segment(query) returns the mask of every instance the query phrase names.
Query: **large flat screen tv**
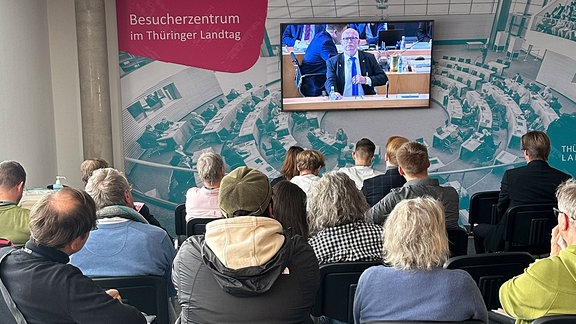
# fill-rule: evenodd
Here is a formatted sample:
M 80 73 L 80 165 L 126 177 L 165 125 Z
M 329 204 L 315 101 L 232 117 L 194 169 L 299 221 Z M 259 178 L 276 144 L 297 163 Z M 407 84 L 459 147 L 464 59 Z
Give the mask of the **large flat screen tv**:
M 433 20 L 422 20 L 418 21 L 374 21 L 316 22 L 280 23 L 282 42 L 281 76 L 282 86 L 282 111 L 331 110 L 394 108 L 429 108 L 430 102 L 433 26 Z M 353 46 L 357 44 L 358 61 L 354 70 L 360 83 L 371 83 L 371 85 L 360 85 L 359 93 L 351 89 L 347 79 L 352 79 L 352 65 L 348 55 L 354 52 Z M 345 30 L 352 27 L 358 34 L 358 39 L 354 37 L 355 33 Z M 339 94 L 330 95 L 332 89 Z

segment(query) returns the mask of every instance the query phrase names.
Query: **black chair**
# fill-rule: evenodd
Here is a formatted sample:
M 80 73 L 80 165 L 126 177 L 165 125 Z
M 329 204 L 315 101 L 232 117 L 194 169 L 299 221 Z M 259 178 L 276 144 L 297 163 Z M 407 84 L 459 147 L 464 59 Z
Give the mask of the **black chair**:
M 451 258 L 444 264 L 444 268 L 451 269 L 460 269 L 464 270 L 470 274 L 477 284 L 484 299 L 487 309 L 495 309 L 501 307 L 499 299 L 499 291 L 500 287 L 504 282 L 513 277 L 520 274 L 535 260 L 533 256 L 526 252 L 502 252 L 500 253 L 489 253 L 473 255 L 460 256 Z
M 301 90 L 302 84 L 306 78 L 323 77 L 325 81 L 326 74 L 324 73 L 318 73 L 302 74 L 298 60 L 294 52 L 290 52 L 292 63 L 294 67 L 295 71 L 295 77 L 294 81 L 299 93 L 302 97 L 310 96 L 314 96 L 311 94 L 307 94 L 303 93 L 302 88 Z
M 481 192 L 477 192 L 472 195 L 470 199 L 469 216 L 469 222 L 473 232 L 473 224 L 496 224 L 499 219 L 496 207 L 498 200 L 499 195 L 499 191 L 483 191 Z
M 532 324 L 569 324 L 576 323 L 576 314 L 571 314 L 569 315 L 550 315 L 541 317 L 536 319 L 532 321 Z
M 191 218 L 186 224 L 186 237 L 189 237 L 193 235 L 204 235 L 206 231 L 206 224 L 210 222 L 221 218 Z
M 342 322 L 353 323 L 353 304 L 356 286 L 360 276 L 364 270 L 372 266 L 383 265 L 379 260 L 372 262 L 349 262 L 326 264 L 320 266 L 320 287 L 316 299 L 315 305 L 312 311 L 312 315 L 317 316 L 325 316 Z
M 157 276 L 139 276 L 125 277 L 98 277 L 92 278 L 97 285 L 104 289 L 117 289 L 122 297 L 123 303 L 131 305 L 148 315 L 155 315 L 158 324 L 169 324 L 168 292 L 167 283 L 164 278 Z
M 463 229 L 456 229 L 454 230 L 447 230 L 448 239 L 449 241 L 450 257 L 460 256 L 462 255 L 466 255 L 468 250 L 468 233 Z
M 185 204 L 181 204 L 176 207 L 175 212 L 174 218 L 175 224 L 175 231 L 177 243 L 177 247 L 178 245 L 179 247 L 184 240 L 186 236 L 186 211 Z
M 550 244 L 552 228 L 557 225 L 557 218 L 554 214 L 553 209 L 557 205 L 553 204 L 531 204 L 512 207 L 507 212 L 507 217 L 506 230 L 504 238 L 505 244 L 504 251 L 525 251 L 535 255 L 542 255 L 550 252 L 551 245 Z

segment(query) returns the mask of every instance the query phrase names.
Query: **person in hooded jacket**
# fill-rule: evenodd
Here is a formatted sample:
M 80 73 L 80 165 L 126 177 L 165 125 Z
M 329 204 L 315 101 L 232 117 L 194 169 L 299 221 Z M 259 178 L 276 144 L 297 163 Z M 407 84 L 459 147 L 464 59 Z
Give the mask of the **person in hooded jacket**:
M 191 236 L 181 246 L 173 263 L 172 279 L 175 286 L 182 311 L 178 323 L 311 323 L 310 313 L 320 282 L 318 264 L 314 252 L 303 237 L 298 235 L 290 236 L 284 235 L 282 225 L 272 217 L 272 190 L 267 177 L 259 171 L 246 167 L 239 167 L 224 177 L 221 182 L 219 194 L 219 206 L 225 218 L 207 223 L 205 236 Z

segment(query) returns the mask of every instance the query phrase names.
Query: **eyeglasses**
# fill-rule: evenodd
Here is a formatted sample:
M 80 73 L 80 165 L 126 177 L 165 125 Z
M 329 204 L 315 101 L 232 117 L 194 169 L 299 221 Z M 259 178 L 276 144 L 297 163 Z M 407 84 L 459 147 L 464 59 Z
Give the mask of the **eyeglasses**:
M 352 42 L 359 39 L 358 37 L 343 37 L 341 40 L 345 42 Z
M 570 218 L 571 220 L 576 221 L 576 218 L 573 217 L 560 210 L 557 208 L 553 207 L 553 211 L 556 218 L 561 214 L 564 214 Z

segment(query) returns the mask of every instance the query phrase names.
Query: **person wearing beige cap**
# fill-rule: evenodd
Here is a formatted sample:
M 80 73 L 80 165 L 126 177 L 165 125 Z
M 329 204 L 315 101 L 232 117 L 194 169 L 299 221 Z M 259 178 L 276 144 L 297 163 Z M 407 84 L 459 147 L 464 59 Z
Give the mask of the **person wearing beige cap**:
M 243 166 L 236 169 L 222 178 L 219 193 L 219 206 L 224 218 L 207 223 L 205 236 L 192 236 L 182 244 L 173 263 L 172 279 L 177 291 L 182 311 L 178 323 L 312 323 L 309 312 L 313 306 L 319 283 L 318 262 L 311 247 L 307 244 L 306 239 L 298 235 L 291 237 L 284 235 L 282 225 L 272 217 L 272 189 L 266 176 L 260 171 Z

